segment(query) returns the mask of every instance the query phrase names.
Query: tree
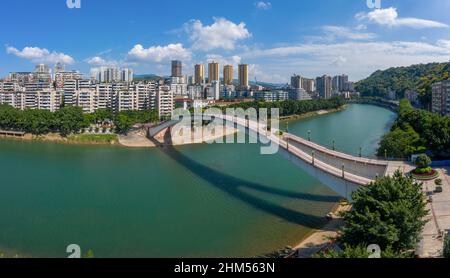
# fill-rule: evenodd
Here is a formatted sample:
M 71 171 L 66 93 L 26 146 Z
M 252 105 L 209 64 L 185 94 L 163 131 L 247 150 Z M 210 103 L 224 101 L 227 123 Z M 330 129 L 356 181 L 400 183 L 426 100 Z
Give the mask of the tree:
M 414 248 L 419 240 L 420 234 L 426 222 L 423 219 L 428 212 L 425 207 L 425 201 L 420 184 L 414 182 L 412 178 L 404 176 L 401 172 L 397 171 L 393 177 L 384 177 L 379 179 L 367 186 L 361 188 L 353 193 L 352 210 L 344 214 L 345 225 L 342 229 L 342 235 L 339 242 L 352 246 L 376 244 L 380 246 L 382 250 L 390 248 L 397 253 Z
M 20 129 L 26 132 L 38 135 L 46 134 L 50 132 L 55 130 L 55 125 L 54 114 L 47 110 L 30 109 L 26 109 L 20 113 L 19 123 Z
M 386 149 L 390 156 L 402 157 L 406 157 L 411 154 L 415 153 L 424 152 L 427 150 L 432 152 L 434 156 L 440 156 L 445 157 L 450 156 L 450 117 L 437 115 L 424 110 L 414 109 L 407 99 L 400 101 L 399 116 L 390 133 L 384 136 L 381 142 L 378 153 L 381 157 Z
M 405 158 L 415 153 L 425 150 L 424 144 L 425 144 L 424 140 L 420 138 L 420 136 L 411 126 L 407 125 L 403 128 L 396 128 L 388 134 L 384 135 L 380 143 L 378 151 L 378 156 L 382 157 L 387 153 L 389 157 L 400 158 Z
M 109 120 L 113 120 L 114 116 L 114 114 L 112 110 L 110 109 L 99 109 L 94 113 L 93 113 L 96 123 L 103 123 Z
M 432 161 L 431 160 L 427 155 L 423 154 L 423 155 L 418 156 L 415 161 L 415 165 L 419 168 L 427 168 L 431 165 Z
M 319 253 L 314 257 L 319 258 L 325 259 L 346 258 L 369 258 L 370 254 L 367 249 L 367 246 L 363 245 L 359 245 L 355 247 L 353 247 L 347 244 L 344 244 L 342 250 L 327 250 Z
M 18 129 L 19 127 L 18 120 L 20 116 L 20 110 L 16 109 L 11 106 L 7 105 L 0 105 L 0 129 L 7 129 L 5 130 L 12 129 Z
M 444 258 L 450 258 L 450 236 L 447 234 L 444 239 L 444 247 L 443 254 Z
M 83 258 L 87 259 L 91 259 L 95 258 L 93 250 L 89 249 L 83 257 Z
M 130 131 L 134 124 L 131 118 L 125 114 L 124 113 L 120 113 L 116 116 L 115 123 L 116 129 L 118 133 L 126 134 Z
M 319 258 L 330 259 L 341 258 L 369 258 L 372 254 L 368 250 L 367 245 L 361 244 L 355 247 L 351 246 L 347 244 L 344 244 L 342 250 L 327 250 L 319 253 L 314 257 Z M 391 247 L 381 250 L 380 258 L 411 258 L 414 254 L 410 252 L 399 253 L 395 252 Z
M 62 136 L 66 136 L 72 133 L 77 133 L 83 128 L 87 127 L 83 113 L 82 108 L 73 106 L 68 106 L 58 110 L 54 113 L 56 126 Z

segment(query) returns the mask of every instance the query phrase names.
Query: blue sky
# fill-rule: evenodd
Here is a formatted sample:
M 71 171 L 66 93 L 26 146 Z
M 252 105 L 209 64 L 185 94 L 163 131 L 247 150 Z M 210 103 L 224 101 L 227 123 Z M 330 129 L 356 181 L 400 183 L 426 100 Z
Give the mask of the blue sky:
M 144 73 L 169 74 L 170 59 L 182 59 L 186 74 L 192 74 L 194 64 L 214 60 L 224 64 L 250 63 L 251 79 L 281 83 L 288 82 L 290 76 L 295 73 L 310 77 L 326 74 L 348 73 L 353 81 L 367 76 L 375 70 L 418 63 L 450 61 L 450 1 L 434 0 L 381 0 L 381 7 L 377 9 L 369 8 L 366 0 L 273 0 L 269 1 L 237 0 L 218 1 L 210 0 L 175 0 L 167 1 L 145 0 L 81 0 L 81 9 L 68 9 L 65 0 L 2 0 L 0 43 L 0 76 L 5 76 L 11 71 L 31 71 L 34 64 L 43 62 L 52 65 L 59 61 L 65 63 L 67 68 L 89 73 L 91 68 L 107 65 L 115 65 L 133 68 L 138 75 Z

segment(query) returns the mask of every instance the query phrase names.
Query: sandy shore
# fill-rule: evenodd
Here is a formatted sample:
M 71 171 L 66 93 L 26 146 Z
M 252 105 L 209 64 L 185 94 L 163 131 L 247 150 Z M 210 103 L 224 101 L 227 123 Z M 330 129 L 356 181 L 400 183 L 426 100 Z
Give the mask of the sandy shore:
M 206 128 L 205 126 L 201 137 L 196 138 L 192 132 L 192 136 L 174 135 L 172 133 L 172 145 L 180 145 L 199 144 L 204 143 L 207 141 L 213 141 L 224 137 L 230 135 L 237 133 L 238 129 L 229 130 L 231 131 L 224 130 L 222 134 L 210 134 L 210 132 L 206 132 Z M 137 131 L 131 132 L 127 135 L 119 135 L 119 142 L 122 146 L 134 148 L 147 148 L 156 147 L 156 145 L 148 139 L 144 130 Z M 160 143 L 164 143 L 160 139 Z
M 344 224 L 343 219 L 339 216 L 341 212 L 349 211 L 351 208 L 351 206 L 347 204 L 338 204 L 335 208 L 331 214 L 333 218 L 327 222 L 321 229 L 313 231 L 311 235 L 307 237 L 293 249 L 297 250 L 299 258 L 311 258 L 315 254 L 319 252 L 330 244 L 331 244 L 333 238 L 337 237 L 339 228 L 341 228 Z
M 142 148 L 155 147 L 157 146 L 146 137 L 146 133 L 143 129 L 138 131 L 130 132 L 129 134 L 125 135 L 119 135 L 119 144 L 126 147 L 135 148 Z

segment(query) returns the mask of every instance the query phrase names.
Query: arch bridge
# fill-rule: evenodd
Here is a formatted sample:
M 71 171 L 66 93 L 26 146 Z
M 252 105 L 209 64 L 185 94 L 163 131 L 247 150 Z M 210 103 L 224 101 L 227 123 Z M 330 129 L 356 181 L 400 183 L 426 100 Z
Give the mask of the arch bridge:
M 268 131 L 266 126 L 262 126 L 257 122 L 248 119 L 224 115 L 211 115 L 211 117 L 215 117 L 223 120 L 227 123 L 256 133 L 265 138 L 266 141 L 278 145 L 280 153 L 300 168 L 326 185 L 342 197 L 350 199 L 353 192 L 362 186 L 366 186 L 374 181 L 377 177 L 393 175 L 395 171 L 399 170 L 404 173 L 410 171 L 413 167 L 405 161 L 392 161 L 352 156 L 352 155 L 329 149 L 323 146 L 289 133 L 283 133 L 275 129 Z M 147 133 L 149 138 L 164 138 L 167 132 L 170 133 L 173 126 L 180 121 L 170 121 L 156 127 L 150 128 Z

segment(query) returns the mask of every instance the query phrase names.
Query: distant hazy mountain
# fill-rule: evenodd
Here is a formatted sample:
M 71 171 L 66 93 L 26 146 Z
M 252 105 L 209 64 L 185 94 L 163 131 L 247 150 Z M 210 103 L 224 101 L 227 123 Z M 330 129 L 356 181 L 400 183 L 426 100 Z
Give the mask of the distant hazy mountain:
M 136 75 L 136 73 L 133 77 L 134 80 L 137 81 L 157 81 L 163 79 L 163 77 L 153 74 L 146 74 Z

